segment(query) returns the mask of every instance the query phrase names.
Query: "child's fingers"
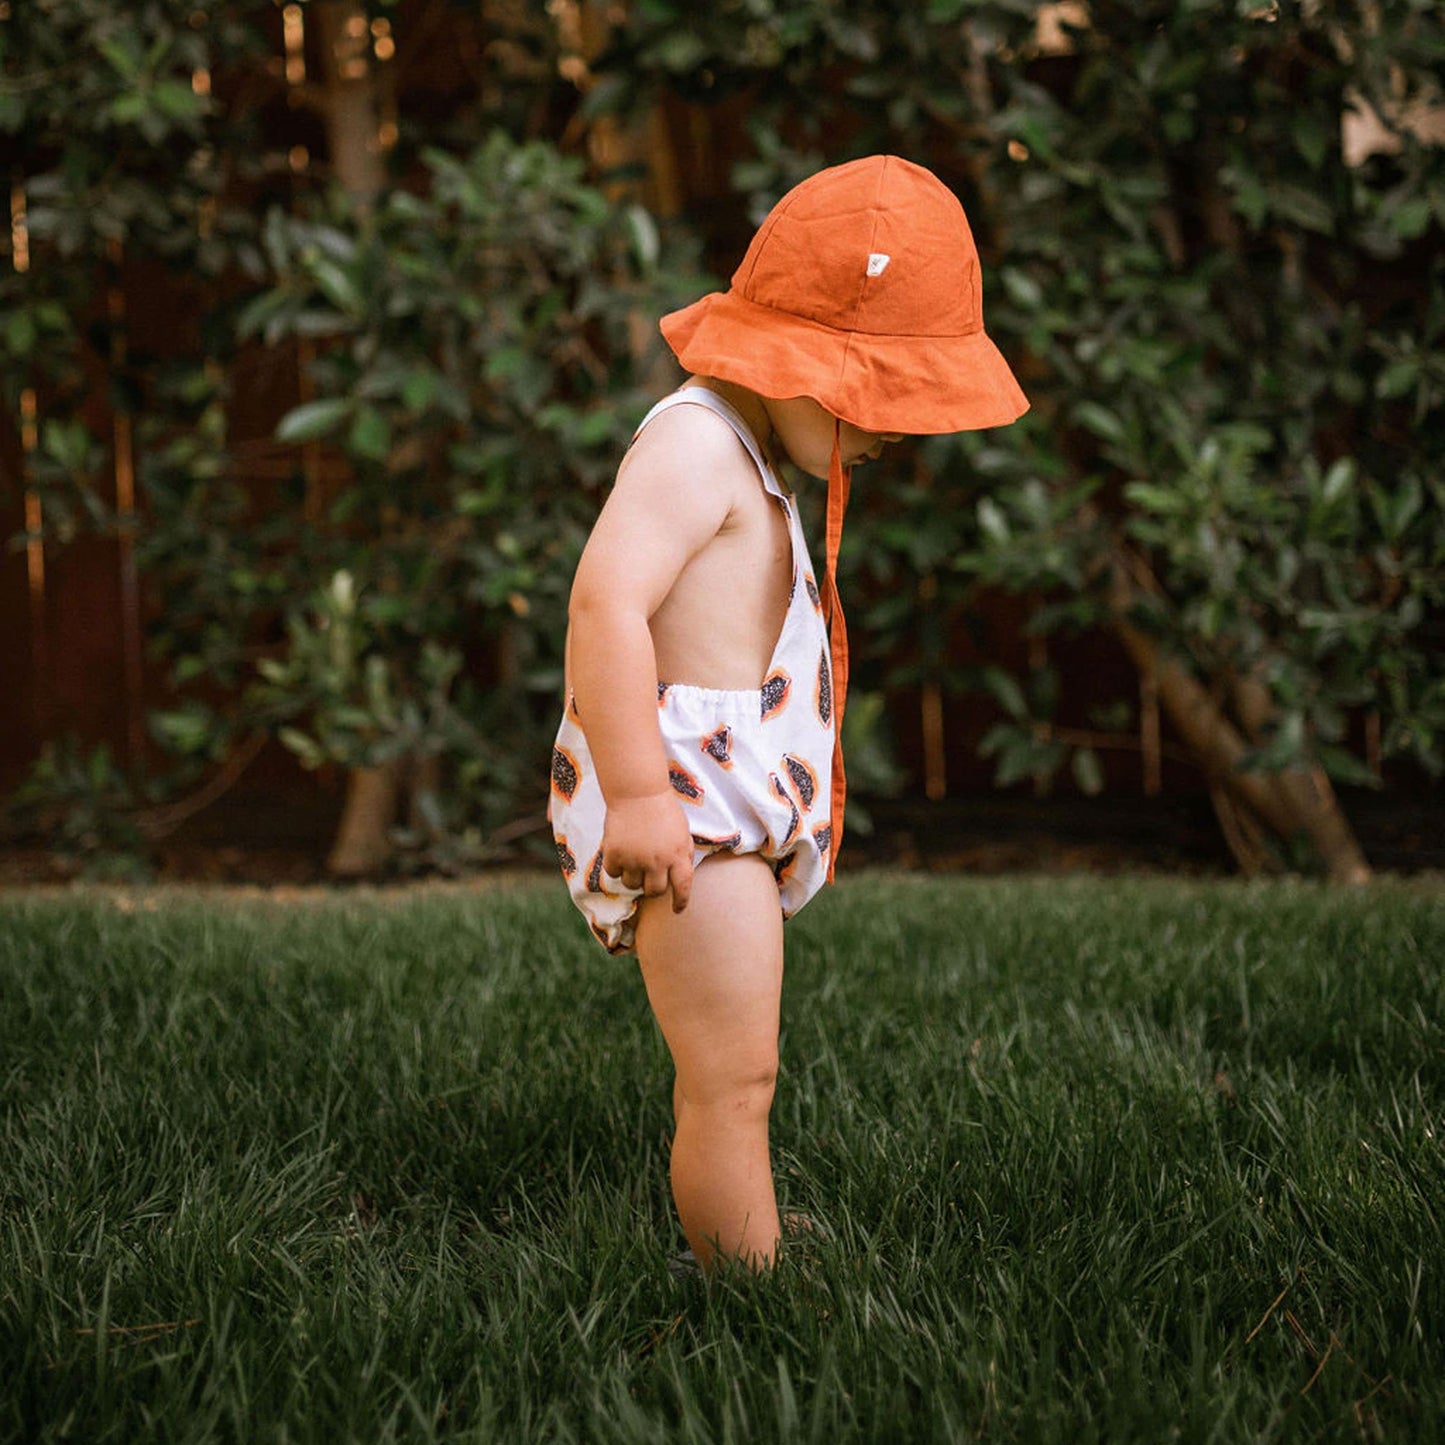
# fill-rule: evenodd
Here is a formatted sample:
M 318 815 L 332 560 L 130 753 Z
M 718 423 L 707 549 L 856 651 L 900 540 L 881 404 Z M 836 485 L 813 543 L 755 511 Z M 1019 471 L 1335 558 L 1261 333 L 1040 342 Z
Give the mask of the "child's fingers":
M 674 865 L 670 871 L 670 875 L 674 913 L 680 913 L 685 910 L 690 899 L 694 867 L 691 859 L 687 858 Z

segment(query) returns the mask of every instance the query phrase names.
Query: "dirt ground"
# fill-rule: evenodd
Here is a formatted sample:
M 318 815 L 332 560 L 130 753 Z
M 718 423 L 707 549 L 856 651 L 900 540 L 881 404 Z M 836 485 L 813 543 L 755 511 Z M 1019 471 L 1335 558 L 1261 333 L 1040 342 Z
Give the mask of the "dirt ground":
M 1022 873 L 1111 875 L 1145 873 L 1227 877 L 1236 872 L 1206 795 L 1165 797 L 1035 798 L 991 794 L 932 803 L 910 799 L 869 802 L 873 831 L 849 830 L 839 872 L 879 866 L 984 875 Z M 0 889 L 65 884 L 78 877 L 99 877 L 102 881 L 232 885 L 245 889 L 294 889 L 337 884 L 325 871 L 325 855 L 337 819 L 324 809 L 300 808 L 282 795 L 256 794 L 220 802 L 153 847 L 147 876 L 127 876 L 124 869 L 85 870 L 38 847 L 0 845 Z M 1409 875 L 1445 870 L 1445 797 L 1401 798 L 1364 794 L 1347 799 L 1347 810 L 1374 868 Z M 472 876 L 470 882 L 551 873 L 556 866 L 545 828 L 520 841 L 507 859 Z M 344 886 L 446 884 L 443 874 L 409 877 L 394 873 Z

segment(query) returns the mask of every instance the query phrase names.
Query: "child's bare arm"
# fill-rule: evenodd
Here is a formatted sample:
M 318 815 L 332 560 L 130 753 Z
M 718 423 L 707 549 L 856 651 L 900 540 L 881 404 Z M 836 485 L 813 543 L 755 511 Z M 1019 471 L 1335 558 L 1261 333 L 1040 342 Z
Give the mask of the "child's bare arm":
M 675 911 L 685 908 L 690 891 L 693 847 L 687 818 L 671 785 L 658 722 L 657 667 L 649 622 L 687 563 L 723 526 L 730 508 L 730 487 L 719 483 L 736 467 L 736 440 L 685 415 L 694 408 L 678 408 L 652 423 L 629 455 L 581 557 L 570 600 L 572 689 L 606 804 L 602 863 L 607 872 L 653 897 L 672 890 Z

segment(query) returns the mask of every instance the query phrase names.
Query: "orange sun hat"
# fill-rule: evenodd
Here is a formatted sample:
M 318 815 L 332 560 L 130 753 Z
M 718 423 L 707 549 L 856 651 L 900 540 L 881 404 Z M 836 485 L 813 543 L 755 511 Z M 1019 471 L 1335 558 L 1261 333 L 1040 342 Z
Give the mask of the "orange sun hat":
M 776 204 L 752 240 L 727 292 L 714 292 L 660 320 L 662 334 L 686 370 L 734 382 L 769 398 L 812 397 L 832 415 L 866 431 L 932 434 L 1008 425 L 1027 410 L 1029 402 L 983 326 L 980 260 L 964 210 L 952 192 L 928 170 L 897 156 L 875 155 L 823 170 L 797 185 Z
M 876 155 L 820 171 L 791 190 L 777 203 L 756 233 L 726 292 L 714 292 L 660 320 L 663 336 L 688 372 L 738 384 L 766 398 L 812 397 L 833 417 L 871 433 L 935 434 L 1000 426 L 1015 421 L 1030 405 L 1010 369 L 984 330 L 980 266 L 975 242 L 960 202 L 929 170 L 894 155 Z M 835 574 L 850 485 L 836 425 L 827 500 L 826 565 L 821 597 L 829 632 L 835 726 L 828 877 L 831 881 L 842 840 L 846 786 L 841 743 L 849 671 L 847 633 Z

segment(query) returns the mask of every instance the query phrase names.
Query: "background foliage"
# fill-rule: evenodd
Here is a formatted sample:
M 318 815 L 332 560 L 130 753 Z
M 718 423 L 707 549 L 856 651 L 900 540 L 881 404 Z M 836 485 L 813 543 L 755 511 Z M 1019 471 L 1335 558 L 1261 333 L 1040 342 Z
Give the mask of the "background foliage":
M 1443 481 L 1445 160 L 1399 119 L 1422 99 L 1437 104 L 1445 31 L 1437 8 L 1411 2 L 1382 6 L 1163 3 L 1053 8 L 1047 27 L 1032 4 L 939 3 L 920 8 L 751 3 L 716 6 L 701 26 L 684 5 L 639 5 L 611 57 L 611 102 L 641 107 L 659 92 L 710 105 L 744 93 L 753 154 L 734 172 L 758 216 L 778 193 L 820 164 L 880 150 L 928 159 L 964 198 L 984 252 L 988 327 L 1020 369 L 1035 409 L 1007 432 L 933 440 L 913 473 L 869 484 L 873 507 L 852 538 L 852 564 L 874 584 L 866 634 L 887 684 L 930 679 L 951 690 L 987 687 L 1006 716 L 985 740 L 1004 784 L 1071 764 L 1079 786 L 1096 791 L 1103 775 L 1092 749 L 1063 741 L 1060 677 L 1044 663 L 1021 681 L 995 666 L 961 668 L 949 660 L 985 586 L 1027 593 L 1037 636 L 1119 621 L 1219 701 L 1221 721 L 1244 735 L 1239 771 L 1318 767 L 1345 783 L 1374 784 L 1349 730 L 1352 711 L 1375 708 L 1386 720 L 1381 755 L 1405 754 L 1434 774 L 1441 768 L 1445 681 L 1439 662 L 1445 579 L 1445 490 Z M 1341 117 L 1366 107 L 1388 121 L 1398 150 L 1349 166 L 1341 144 Z
M 463 866 L 530 809 L 553 710 L 566 583 L 578 546 L 630 428 L 657 383 L 638 323 L 701 289 L 694 244 L 726 275 L 754 224 L 783 189 L 821 165 L 884 149 L 929 162 L 963 198 L 985 259 L 986 316 L 1035 405 L 1012 429 L 924 441 L 860 493 L 846 551 L 864 687 L 989 692 L 1002 719 L 985 741 L 1004 784 L 1067 769 L 1085 792 L 1103 785 L 1097 741 L 1127 734 L 1133 698 L 1082 720 L 1050 661 L 1081 628 L 1112 627 L 1152 669 L 1195 682 L 1245 747 L 1232 761 L 1198 755 L 1211 779 L 1283 769 L 1369 785 L 1358 719 L 1381 717 L 1380 751 L 1438 772 L 1445 726 L 1440 617 L 1445 594 L 1441 403 L 1445 390 L 1445 162 L 1405 121 L 1416 102 L 1438 102 L 1445 27 L 1434 5 L 1102 3 L 1080 8 L 935 0 L 924 6 L 733 0 L 703 9 L 662 0 L 630 5 L 579 92 L 561 81 L 553 27 L 490 13 L 493 37 L 521 56 L 504 85 L 446 113 L 403 106 L 390 186 L 371 207 L 264 162 L 274 28 L 252 8 L 146 4 L 143 25 L 87 0 L 51 0 L 0 23 L 0 130 L 28 200 L 32 248 L 51 263 L 0 275 L 0 394 L 12 416 L 27 385 L 42 393 L 40 448 L 30 461 L 50 544 L 117 525 L 94 482 L 108 448 L 93 402 L 98 377 L 135 424 L 143 514 L 137 552 L 154 606 L 148 636 L 172 693 L 151 724 L 173 761 L 165 776 L 131 779 L 130 806 L 182 791 L 256 729 L 278 732 L 308 765 L 432 761 L 402 844 L 421 866 Z M 662 114 L 673 137 L 698 117 L 726 142 L 734 204 L 660 223 L 613 183 L 599 192 L 566 148 Z M 276 432 L 291 468 L 258 513 L 232 421 L 255 365 L 303 356 L 305 396 Z M 107 318 L 103 292 L 121 262 L 142 261 L 194 303 L 194 333 L 179 360 Z M 1062 639 L 1014 670 L 981 620 L 998 588 L 1022 592 L 1032 632 Z M 1367 105 L 1392 130 L 1395 149 L 1348 166 L 1339 140 L 1342 114 Z M 52 778 L 90 776 L 51 757 L 22 799 L 35 826 Z M 307 447 L 346 481 L 318 491 L 302 462 Z
M 539 734 L 560 698 L 568 587 L 590 521 L 648 397 L 636 385 L 629 316 L 668 308 L 677 283 L 660 270 L 656 225 L 640 209 L 614 208 L 581 179 L 582 164 L 541 141 L 521 143 L 497 131 L 462 158 L 429 150 L 419 191 L 395 189 L 363 217 L 333 197 L 299 218 L 272 211 L 264 231 L 273 282 L 242 315 L 242 332 L 263 331 L 268 342 L 303 334 L 329 343 L 311 371 L 317 395 L 282 421 L 280 440 L 336 439 L 354 478 L 332 506 L 325 527 L 300 538 L 311 570 L 332 581 L 288 606 L 289 653 L 260 663 L 266 684 L 254 692 L 271 719 L 306 718 L 283 734 L 308 765 L 372 766 L 400 757 L 442 757 L 456 787 L 431 794 L 428 828 L 440 838 L 480 822 L 499 823 L 536 786 Z M 464 666 L 463 639 L 475 663 L 451 691 Z

